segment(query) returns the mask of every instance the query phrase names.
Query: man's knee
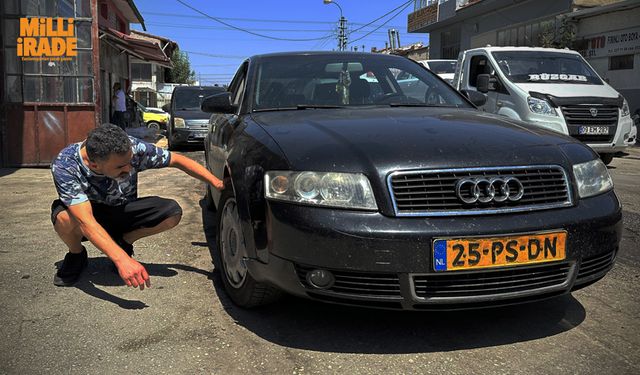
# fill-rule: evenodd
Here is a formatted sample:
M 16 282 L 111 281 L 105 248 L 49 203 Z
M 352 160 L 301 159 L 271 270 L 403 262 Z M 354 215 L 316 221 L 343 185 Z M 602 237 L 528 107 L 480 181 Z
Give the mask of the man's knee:
M 70 215 L 68 211 L 65 210 L 58 213 L 55 219 L 54 228 L 58 233 L 70 233 L 79 230 L 79 223 Z
M 178 225 L 181 220 L 182 214 L 180 214 L 182 213 L 171 216 L 164 220 L 164 222 L 168 229 L 172 228 Z

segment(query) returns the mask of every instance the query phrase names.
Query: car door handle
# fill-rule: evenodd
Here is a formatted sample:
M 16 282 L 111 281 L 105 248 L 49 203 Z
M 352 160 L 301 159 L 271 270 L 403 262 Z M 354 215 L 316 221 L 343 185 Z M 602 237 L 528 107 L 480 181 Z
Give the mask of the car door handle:
M 497 101 L 496 103 L 496 107 L 497 106 L 499 107 L 504 105 L 505 104 L 501 101 Z

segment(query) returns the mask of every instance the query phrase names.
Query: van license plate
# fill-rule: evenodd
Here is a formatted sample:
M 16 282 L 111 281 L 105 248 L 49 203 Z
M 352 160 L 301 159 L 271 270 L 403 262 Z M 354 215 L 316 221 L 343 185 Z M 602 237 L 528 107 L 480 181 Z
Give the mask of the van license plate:
M 453 271 L 506 266 L 514 266 L 563 260 L 567 256 L 565 251 L 567 232 L 562 230 L 557 232 L 513 236 L 435 239 L 433 243 L 433 262 L 435 271 Z
M 609 127 L 607 126 L 580 126 L 579 129 L 579 134 L 582 135 L 608 135 L 609 133 Z

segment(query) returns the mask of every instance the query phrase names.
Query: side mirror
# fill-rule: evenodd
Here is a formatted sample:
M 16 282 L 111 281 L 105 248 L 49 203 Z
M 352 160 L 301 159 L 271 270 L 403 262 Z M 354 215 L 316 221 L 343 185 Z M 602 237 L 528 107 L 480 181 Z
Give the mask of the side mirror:
M 203 112 L 214 113 L 232 113 L 235 111 L 235 107 L 232 105 L 230 93 L 228 92 L 223 92 L 206 97 L 203 101 L 201 105 L 201 109 Z
M 486 95 L 483 94 L 474 90 L 461 90 L 460 92 L 472 102 L 475 106 L 480 107 L 484 105 L 486 103 L 487 99 Z
M 170 110 L 170 105 L 168 104 L 166 104 L 162 106 L 161 109 L 166 112 L 168 113 Z
M 489 74 L 479 74 L 477 77 L 477 83 L 476 81 L 477 90 L 482 93 L 487 93 L 487 92 L 496 90 L 497 83 L 498 81 L 496 77 Z

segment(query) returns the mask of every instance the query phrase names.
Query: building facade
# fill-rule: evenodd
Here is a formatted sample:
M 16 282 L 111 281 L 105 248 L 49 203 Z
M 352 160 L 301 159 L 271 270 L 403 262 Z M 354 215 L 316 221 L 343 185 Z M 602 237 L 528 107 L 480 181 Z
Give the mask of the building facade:
M 132 82 L 131 89 L 134 99 L 139 103 L 147 107 L 161 107 L 166 104 L 169 104 L 171 99 L 171 92 L 167 95 L 164 89 L 165 85 L 165 78 L 172 67 L 170 61 L 173 51 L 177 49 L 177 43 L 169 39 L 143 32 L 131 30 L 131 37 L 156 44 L 160 48 L 167 58 L 167 61 L 150 60 L 145 60 L 137 58 L 133 58 L 131 62 L 131 76 Z
M 167 59 L 157 46 L 147 42 L 142 47 L 126 40 L 130 23 L 145 24 L 132 0 L 3 0 L 0 4 L 0 27 L 2 34 L 0 49 L 0 147 L 0 166 L 47 166 L 65 145 L 84 139 L 89 130 L 110 119 L 113 82 L 120 82 L 125 89 L 130 85 L 130 57 Z M 55 53 L 45 49 L 38 51 L 47 53 L 37 58 L 25 58 L 28 39 L 39 46 L 56 44 L 57 32 L 64 29 L 60 25 L 65 25 L 74 32 L 66 40 L 69 44 L 74 38 L 76 45 L 75 53 L 54 57 Z M 34 26 L 28 37 L 23 37 L 26 23 Z

